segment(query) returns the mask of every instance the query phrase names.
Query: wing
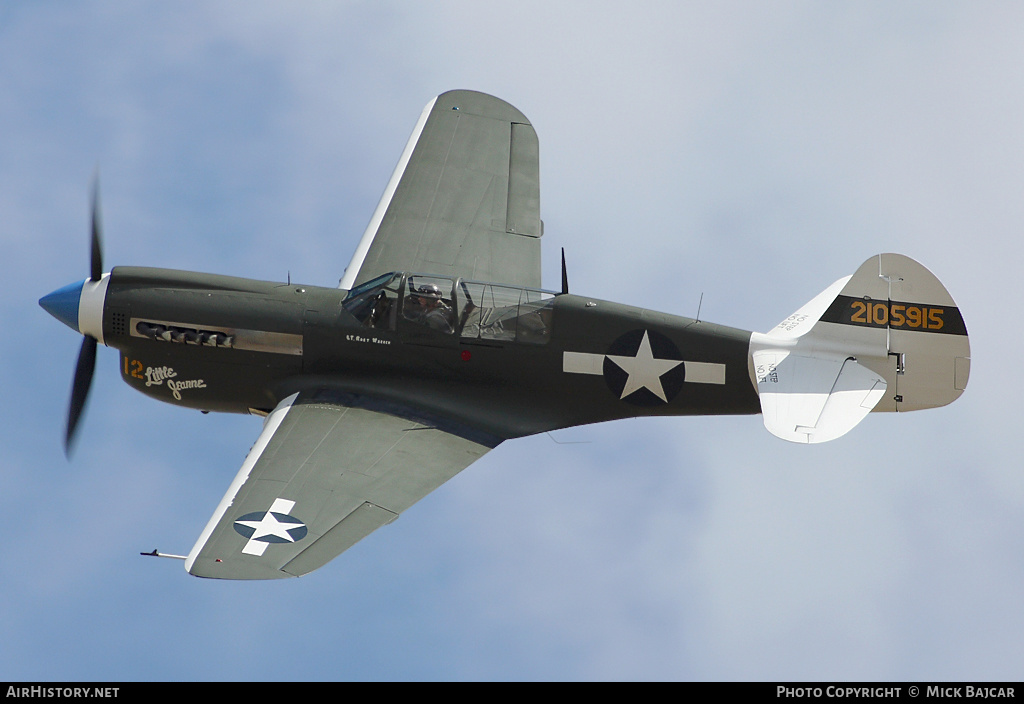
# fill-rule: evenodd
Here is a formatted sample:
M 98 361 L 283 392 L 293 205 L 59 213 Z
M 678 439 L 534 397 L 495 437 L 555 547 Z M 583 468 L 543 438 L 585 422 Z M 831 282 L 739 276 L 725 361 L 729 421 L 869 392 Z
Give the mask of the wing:
M 459 90 L 441 94 L 426 106 L 347 269 L 339 285 L 346 290 L 390 271 L 413 271 L 540 288 L 540 255 L 539 168 L 537 135 L 527 118 L 513 106 L 495 97 L 476 92 Z
M 442 419 L 422 417 L 408 409 L 358 395 L 324 390 L 295 394 L 282 401 L 267 418 L 262 431 L 219 506 L 186 559 L 186 570 L 195 576 L 229 579 L 268 579 L 302 575 L 320 567 L 382 525 L 395 520 L 400 513 L 497 445 L 500 439 Z

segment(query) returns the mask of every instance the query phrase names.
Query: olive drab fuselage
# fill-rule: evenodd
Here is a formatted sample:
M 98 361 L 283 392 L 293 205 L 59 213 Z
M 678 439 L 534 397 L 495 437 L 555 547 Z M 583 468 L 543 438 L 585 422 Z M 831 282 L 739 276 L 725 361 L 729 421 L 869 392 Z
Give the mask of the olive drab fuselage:
M 116 267 L 111 273 L 103 319 L 104 344 L 120 350 L 122 378 L 139 391 L 166 402 L 207 411 L 265 414 L 290 392 L 326 387 L 418 408 L 427 415 L 470 424 L 501 439 L 632 416 L 757 413 L 761 408 L 748 371 L 749 332 L 580 296 L 417 274 L 388 274 L 351 291 L 150 268 Z M 442 291 L 424 303 L 420 288 Z

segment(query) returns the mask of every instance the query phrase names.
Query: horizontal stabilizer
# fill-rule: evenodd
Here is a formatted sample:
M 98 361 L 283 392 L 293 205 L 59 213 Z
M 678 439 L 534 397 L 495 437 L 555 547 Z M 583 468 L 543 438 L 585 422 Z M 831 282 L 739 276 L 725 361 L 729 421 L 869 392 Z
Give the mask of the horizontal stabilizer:
M 803 443 L 820 443 L 840 437 L 860 422 L 882 398 L 887 386 L 883 378 L 849 358 L 810 357 L 776 350 L 762 350 L 753 355 L 755 370 L 765 426 L 771 433 L 785 440 Z

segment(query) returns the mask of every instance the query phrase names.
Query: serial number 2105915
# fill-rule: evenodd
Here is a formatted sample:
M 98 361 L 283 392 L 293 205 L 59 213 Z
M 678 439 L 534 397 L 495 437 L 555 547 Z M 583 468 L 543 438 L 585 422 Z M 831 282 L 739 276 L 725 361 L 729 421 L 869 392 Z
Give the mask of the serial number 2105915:
M 853 313 L 849 322 L 866 325 L 888 325 L 892 327 L 903 327 L 926 330 L 941 330 L 944 325 L 943 315 L 945 311 L 939 307 L 930 307 L 892 303 L 855 300 L 850 303 Z

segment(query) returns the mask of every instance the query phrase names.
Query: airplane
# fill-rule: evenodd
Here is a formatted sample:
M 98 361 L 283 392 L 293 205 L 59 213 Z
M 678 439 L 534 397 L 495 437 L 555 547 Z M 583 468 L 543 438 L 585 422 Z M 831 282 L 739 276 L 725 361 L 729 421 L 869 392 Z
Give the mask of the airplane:
M 890 253 L 874 255 L 765 334 L 569 293 L 563 250 L 561 292 L 541 289 L 538 137 L 527 116 L 505 101 L 479 92 L 460 90 L 440 94 L 426 105 L 337 288 L 151 268 L 119 267 L 103 272 L 98 187 L 92 194 L 90 277 L 55 291 L 38 301 L 45 310 L 84 337 L 74 378 L 64 442 L 66 454 L 73 444 L 92 378 L 99 343 L 119 351 L 122 380 L 147 396 L 184 408 L 264 416 L 262 431 L 188 555 L 145 554 L 183 559 L 188 574 L 219 579 L 271 579 L 305 575 L 332 560 L 506 440 L 559 429 L 632 417 L 761 413 L 767 430 L 788 442 L 819 443 L 841 437 L 871 412 L 898 412 L 945 406 L 963 394 L 970 372 L 969 338 L 961 313 L 947 290 L 931 272 L 909 257 Z

